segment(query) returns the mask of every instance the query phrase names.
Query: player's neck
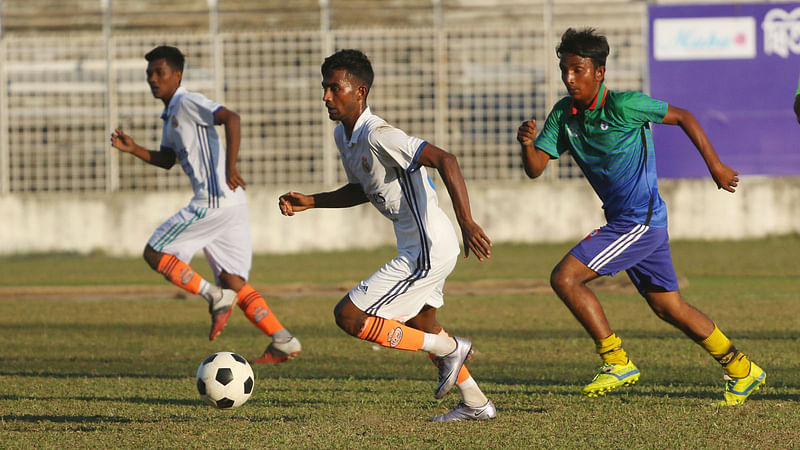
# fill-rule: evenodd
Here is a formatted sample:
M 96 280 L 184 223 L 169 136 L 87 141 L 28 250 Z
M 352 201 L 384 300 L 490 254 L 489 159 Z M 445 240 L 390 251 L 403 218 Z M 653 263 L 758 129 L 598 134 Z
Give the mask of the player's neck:
M 352 134 L 355 126 L 361 116 L 367 108 L 367 104 L 363 104 L 359 109 L 358 114 L 355 114 L 342 120 L 342 124 L 344 128 L 345 134 L 348 140 L 352 138 Z

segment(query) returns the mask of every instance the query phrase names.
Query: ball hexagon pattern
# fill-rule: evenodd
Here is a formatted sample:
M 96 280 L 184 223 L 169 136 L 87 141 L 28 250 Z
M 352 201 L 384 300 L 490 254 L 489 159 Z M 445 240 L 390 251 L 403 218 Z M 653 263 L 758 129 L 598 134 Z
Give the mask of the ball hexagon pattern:
M 251 367 L 245 358 L 235 353 L 229 352 L 218 352 L 211 355 L 202 362 L 197 371 L 196 380 L 197 388 L 201 398 L 208 404 L 220 409 L 229 409 L 239 407 L 247 401 L 252 393 L 254 385 L 254 375 Z

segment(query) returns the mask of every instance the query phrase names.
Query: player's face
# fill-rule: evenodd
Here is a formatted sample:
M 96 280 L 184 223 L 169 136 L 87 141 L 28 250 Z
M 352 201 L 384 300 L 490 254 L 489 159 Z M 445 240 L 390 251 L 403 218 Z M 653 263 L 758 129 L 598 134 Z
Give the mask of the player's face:
M 573 54 L 563 55 L 560 62 L 561 77 L 563 82 L 574 102 L 579 106 L 588 107 L 597 95 L 604 78 L 605 66 L 596 67 L 590 58 L 586 58 Z
M 166 102 L 170 99 L 178 88 L 180 84 L 182 76 L 182 72 L 173 70 L 164 58 L 149 62 L 147 69 L 147 81 L 154 97 L 162 100 Z
M 352 126 L 360 115 L 363 109 L 366 87 L 353 77 L 348 77 L 347 71 L 343 69 L 334 70 L 332 74 L 323 78 L 322 86 L 324 91 L 323 100 L 328 111 L 329 117 L 331 120 L 343 122 Z

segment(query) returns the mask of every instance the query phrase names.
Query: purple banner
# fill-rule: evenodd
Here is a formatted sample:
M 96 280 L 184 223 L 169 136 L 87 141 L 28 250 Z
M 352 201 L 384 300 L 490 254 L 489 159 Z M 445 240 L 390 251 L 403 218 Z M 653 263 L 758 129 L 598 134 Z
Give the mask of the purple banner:
M 649 6 L 650 36 L 650 96 L 694 112 L 723 162 L 742 174 L 800 175 L 800 127 L 792 109 L 800 71 L 800 3 L 753 4 L 688 6 Z M 709 176 L 706 166 L 692 143 L 678 126 L 654 125 L 654 133 L 659 176 L 677 178 Z

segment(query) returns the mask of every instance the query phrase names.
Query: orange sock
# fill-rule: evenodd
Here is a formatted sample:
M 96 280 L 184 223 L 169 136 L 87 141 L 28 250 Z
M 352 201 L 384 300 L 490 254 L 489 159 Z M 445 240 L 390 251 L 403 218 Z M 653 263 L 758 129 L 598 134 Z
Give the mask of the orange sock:
M 168 280 L 174 284 L 194 294 L 199 294 L 204 280 L 200 275 L 193 271 L 189 265 L 180 260 L 175 255 L 164 254 L 158 264 L 157 271 L 163 275 Z
M 238 305 L 244 312 L 250 321 L 270 337 L 276 332 L 285 328 L 271 311 L 263 297 L 248 284 L 245 284 L 238 293 Z
M 394 348 L 410 351 L 419 351 L 423 345 L 425 333 L 423 331 L 406 326 L 395 320 L 381 318 L 376 316 L 368 316 L 361 330 L 358 335 L 359 338 L 364 340 L 377 343 L 385 347 Z

